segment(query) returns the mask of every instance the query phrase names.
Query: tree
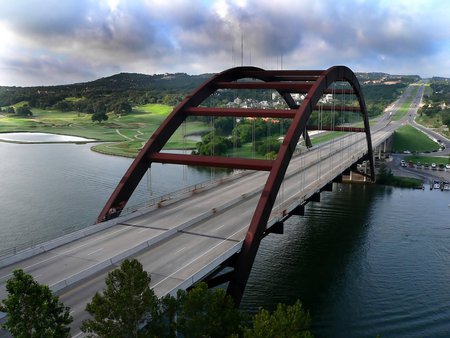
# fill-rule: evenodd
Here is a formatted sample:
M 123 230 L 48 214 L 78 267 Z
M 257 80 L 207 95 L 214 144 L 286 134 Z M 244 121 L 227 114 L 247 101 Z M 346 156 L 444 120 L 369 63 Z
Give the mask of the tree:
M 0 311 L 8 313 L 6 321 L 2 326 L 5 329 L 9 330 L 12 335 L 17 338 L 44 337 L 52 337 L 56 338 L 65 337 L 70 337 L 68 325 L 73 321 L 70 315 L 70 309 L 61 303 L 58 296 L 53 295 L 48 286 L 37 283 L 32 276 L 26 273 L 21 268 L 13 271 L 13 277 L 7 281 L 6 288 L 8 295 L 0 305 Z
M 385 163 L 382 163 L 380 166 L 377 176 L 377 182 L 378 184 L 389 185 L 393 183 L 395 179 L 393 174 L 390 168 L 389 169 Z
M 93 122 L 98 121 L 100 124 L 103 120 L 104 121 L 108 120 L 108 117 L 106 113 L 102 112 L 94 112 L 96 113 L 92 114 L 91 119 Z
M 202 141 L 196 144 L 197 149 L 196 154 L 203 155 L 222 155 L 226 154 L 227 150 L 233 146 L 233 144 L 231 140 L 222 136 L 218 136 L 214 131 L 209 133 L 202 136 Z
M 298 300 L 294 305 L 290 306 L 283 304 L 278 304 L 276 309 L 271 315 L 267 310 L 261 309 L 253 318 L 252 327 L 244 331 L 244 338 L 267 338 L 288 337 L 292 338 L 296 337 L 301 338 L 308 338 L 313 336 L 309 330 L 308 330 L 311 320 L 308 312 L 303 309 L 300 301 Z
M 234 303 L 231 297 L 222 289 L 208 289 L 206 283 L 200 283 L 188 292 L 180 290 L 177 296 L 179 306 L 178 315 L 178 332 L 182 333 L 185 337 L 227 337 L 231 336 L 239 331 L 242 317 L 239 311 L 234 307 Z
M 83 332 L 96 334 L 92 336 L 113 338 L 116 337 L 140 337 L 155 336 L 154 330 L 159 324 L 158 300 L 150 286 L 151 277 L 136 259 L 129 260 L 127 259 L 121 264 L 120 268 L 116 269 L 108 274 L 105 281 L 106 287 L 101 294 L 97 292 L 94 296 L 91 302 L 87 304 L 86 310 L 94 317 L 83 322 L 81 329 Z M 151 325 L 153 321 L 156 325 Z
M 19 116 L 31 116 L 33 115 L 31 111 L 28 106 L 21 106 L 23 107 L 18 107 L 16 110 L 16 114 Z

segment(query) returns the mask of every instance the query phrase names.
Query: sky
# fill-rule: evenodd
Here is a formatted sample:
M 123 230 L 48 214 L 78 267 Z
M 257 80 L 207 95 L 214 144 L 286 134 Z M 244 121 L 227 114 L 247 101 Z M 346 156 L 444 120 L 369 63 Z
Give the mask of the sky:
M 251 65 L 269 69 L 326 69 L 335 65 L 346 65 L 356 72 L 383 72 L 395 74 L 450 77 L 450 1 L 442 0 L 189 0 L 0 0 L 0 86 L 26 86 L 66 84 L 90 81 L 122 72 L 153 74 L 181 72 L 191 74 L 216 73 L 235 66 Z

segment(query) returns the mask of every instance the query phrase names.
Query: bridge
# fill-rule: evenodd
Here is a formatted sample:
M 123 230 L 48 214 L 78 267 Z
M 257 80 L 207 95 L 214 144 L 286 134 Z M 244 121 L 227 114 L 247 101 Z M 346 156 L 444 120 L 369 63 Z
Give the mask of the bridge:
M 159 128 L 138 155 L 99 215 L 98 223 L 88 228 L 42 244 L 0 259 L 0 299 L 5 297 L 5 284 L 15 268 L 20 267 L 59 294 L 63 302 L 71 308 L 74 319 L 72 330 L 74 336 L 80 335 L 79 326 L 88 315 L 84 310 L 94 293 L 102 289 L 106 275 L 128 257 L 136 257 L 152 277 L 151 285 L 158 296 L 175 293 L 180 288 L 185 289 L 204 279 L 212 286 L 228 281 L 228 291 L 239 304 L 261 240 L 268 234 L 282 232 L 284 220 L 293 215 L 302 215 L 308 201 L 320 201 L 320 191 L 331 190 L 333 182 L 340 181 L 343 174 L 355 169 L 358 164 L 366 160 L 369 178 L 373 180 L 374 170 L 372 149 L 380 148 L 399 125 L 387 119 L 380 121 L 371 133 L 363 96 L 356 78 L 350 69 L 339 66 L 323 71 L 267 71 L 253 67 L 239 67 L 218 74 L 185 99 Z M 238 118 L 288 118 L 292 120 L 276 158 L 272 160 L 265 160 L 163 153 L 163 148 L 170 137 L 188 116 L 230 116 Z M 204 185 L 196 186 L 171 197 L 154 201 L 151 205 L 128 214 L 120 213 L 152 162 L 214 166 L 243 169 L 237 173 Z M 228 108 L 213 108 L 200 105 L 219 90 L 244 90 L 274 90 L 286 103 L 285 109 Z M 307 124 L 314 112 L 333 114 L 345 112 L 356 115 L 361 120 L 363 127 L 354 127 L 343 124 L 320 125 L 322 130 L 343 131 L 342 136 L 313 148 L 307 131 L 318 128 Z M 297 146 L 301 135 L 309 149 L 298 150 Z M 330 106 L 323 97 L 330 93 L 334 102 Z M 304 94 L 302 101 L 295 101 L 295 94 Z

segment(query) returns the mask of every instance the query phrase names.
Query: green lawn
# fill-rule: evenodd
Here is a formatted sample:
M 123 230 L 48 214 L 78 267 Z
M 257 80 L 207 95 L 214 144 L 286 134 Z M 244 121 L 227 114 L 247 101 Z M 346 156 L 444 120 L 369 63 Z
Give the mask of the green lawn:
M 348 134 L 346 132 L 332 131 L 330 132 L 325 132 L 327 133 L 316 135 L 318 136 L 311 137 L 311 141 L 313 145 L 315 145 L 326 142 L 331 140 L 345 135 L 346 134 Z
M 406 150 L 413 152 L 420 152 L 437 150 L 439 149 L 439 145 L 428 137 L 423 133 L 410 125 L 406 125 L 399 128 L 394 134 L 393 146 L 392 147 L 394 152 L 402 152 Z
M 392 120 L 396 121 L 401 119 L 408 112 L 415 97 L 419 88 L 419 86 L 411 86 L 411 88 L 412 88 L 410 93 L 401 106 L 392 117 Z
M 413 156 L 409 156 L 405 157 L 405 161 L 412 161 L 415 165 L 418 161 L 422 164 L 429 163 L 427 164 L 436 163 L 437 165 L 441 164 L 445 165 L 450 163 L 450 156 L 444 157 L 446 156 L 438 156 L 434 157 L 428 156 L 421 156 L 411 155 Z
M 134 107 L 132 113 L 120 117 L 109 113 L 108 120 L 101 123 L 95 123 L 91 121 L 91 115 L 74 112 L 64 112 L 52 110 L 32 109 L 33 116 L 28 118 L 8 117 L 1 117 L 0 132 L 39 132 L 77 136 L 108 142 L 117 142 L 94 146 L 93 150 L 109 154 L 134 157 L 138 151 L 172 110 L 171 106 L 156 104 L 148 104 Z M 184 129 L 189 133 L 200 133 L 209 127 L 203 123 L 196 121 L 187 121 L 185 128 L 181 127 L 177 130 L 166 145 L 165 149 L 194 148 L 196 142 L 188 140 L 184 141 Z M 18 106 L 27 103 L 22 101 Z

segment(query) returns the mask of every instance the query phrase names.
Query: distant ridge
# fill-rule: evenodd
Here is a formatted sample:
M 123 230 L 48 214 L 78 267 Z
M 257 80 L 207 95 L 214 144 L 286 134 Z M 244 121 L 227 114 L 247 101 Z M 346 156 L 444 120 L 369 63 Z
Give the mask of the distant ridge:
M 0 88 L 33 88 L 43 90 L 54 89 L 52 90 L 75 88 L 73 89 L 90 88 L 100 90 L 110 89 L 116 91 L 128 90 L 132 89 L 143 90 L 163 89 L 168 90 L 184 90 L 188 88 L 196 88 L 200 84 L 210 78 L 215 73 L 208 73 L 197 75 L 190 75 L 186 73 L 175 73 L 155 74 L 151 75 L 138 73 L 130 73 L 123 72 L 91 81 L 79 83 L 61 85 L 21 87 L 15 86 L 0 86 Z M 360 81 L 372 81 L 402 79 L 408 79 L 408 82 L 416 81 L 422 79 L 417 75 L 393 75 L 381 72 L 360 72 L 355 74 Z

